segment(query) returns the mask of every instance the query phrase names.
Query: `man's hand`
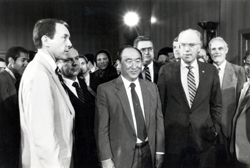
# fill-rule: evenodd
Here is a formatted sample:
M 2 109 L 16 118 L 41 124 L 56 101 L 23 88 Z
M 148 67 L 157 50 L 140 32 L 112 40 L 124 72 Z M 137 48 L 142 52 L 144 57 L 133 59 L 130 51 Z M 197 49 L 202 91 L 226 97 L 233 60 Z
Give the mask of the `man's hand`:
M 112 160 L 110 159 L 102 161 L 101 160 L 102 166 L 102 168 L 115 168 L 115 166 Z
M 164 161 L 164 154 L 156 154 L 156 163 L 155 167 L 157 168 L 161 168 L 162 165 Z

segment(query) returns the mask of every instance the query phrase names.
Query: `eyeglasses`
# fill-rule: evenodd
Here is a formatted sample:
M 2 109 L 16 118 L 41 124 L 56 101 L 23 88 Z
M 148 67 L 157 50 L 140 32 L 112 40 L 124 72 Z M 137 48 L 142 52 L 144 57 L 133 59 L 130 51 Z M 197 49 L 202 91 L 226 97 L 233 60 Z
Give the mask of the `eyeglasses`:
M 183 49 L 184 48 L 187 46 L 191 49 L 192 48 L 201 43 L 180 43 L 180 45 Z
M 148 52 L 152 52 L 153 51 L 153 47 L 150 47 L 146 48 L 142 48 L 139 50 L 143 53 L 145 53 L 147 51 Z

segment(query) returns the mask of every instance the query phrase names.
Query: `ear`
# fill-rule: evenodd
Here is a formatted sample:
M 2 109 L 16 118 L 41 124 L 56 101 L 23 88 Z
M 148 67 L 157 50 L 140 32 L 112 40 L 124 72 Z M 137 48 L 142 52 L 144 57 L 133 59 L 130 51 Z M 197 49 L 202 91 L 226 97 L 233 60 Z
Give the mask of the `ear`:
M 10 65 L 15 63 L 14 59 L 11 57 L 9 57 L 8 60 L 8 64 Z
M 50 38 L 48 36 L 44 35 L 43 35 L 41 39 L 43 45 L 48 47 L 49 45 Z
M 225 53 L 227 54 L 229 49 L 228 48 L 227 46 L 225 49 Z

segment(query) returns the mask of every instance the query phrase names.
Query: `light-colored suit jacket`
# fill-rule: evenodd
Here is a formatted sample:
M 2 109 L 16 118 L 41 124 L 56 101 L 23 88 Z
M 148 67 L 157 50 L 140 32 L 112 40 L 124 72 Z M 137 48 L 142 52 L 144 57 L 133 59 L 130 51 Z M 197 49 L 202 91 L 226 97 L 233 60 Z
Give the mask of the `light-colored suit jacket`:
M 72 132 L 73 128 L 73 122 L 75 113 L 67 94 L 61 84 L 55 71 L 44 57 L 44 52 L 42 56 L 39 51 L 32 62 L 27 67 L 22 77 L 19 92 L 19 102 L 21 126 L 21 162 L 23 168 L 66 168 L 70 167 L 72 154 L 73 136 Z
M 239 161 L 239 162 L 250 165 L 250 98 L 248 98 L 247 102 L 242 111 L 239 110 L 242 102 L 245 97 L 250 84 L 249 82 L 245 82 L 239 99 L 239 105 L 233 119 L 232 138 L 230 145 L 230 149 L 231 153 L 236 153 L 236 156 Z
M 229 139 L 231 138 L 231 136 L 232 121 L 234 114 L 235 114 L 241 89 L 242 89 L 243 85 L 246 80 L 245 73 L 243 67 L 238 66 L 227 62 L 225 68 L 224 77 L 223 75 L 222 89 L 221 87 L 222 93 L 222 101 L 223 103 L 221 125 L 223 134 L 221 134 L 220 139 L 223 144 L 223 135 L 225 137 Z
M 96 106 L 95 125 L 95 135 L 97 143 L 97 148 L 100 161 L 112 158 L 116 168 L 127 168 L 132 166 L 133 158 L 135 149 L 136 139 L 136 135 L 132 117 L 131 109 L 126 91 L 121 76 L 111 81 L 103 84 L 98 87 L 97 94 Z M 157 87 L 154 83 L 145 80 L 139 79 L 140 84 L 142 93 L 144 108 L 146 124 L 148 136 L 148 140 L 152 158 L 152 162 L 154 163 L 156 152 L 165 152 L 165 141 L 164 128 L 163 117 L 161 107 L 160 99 Z

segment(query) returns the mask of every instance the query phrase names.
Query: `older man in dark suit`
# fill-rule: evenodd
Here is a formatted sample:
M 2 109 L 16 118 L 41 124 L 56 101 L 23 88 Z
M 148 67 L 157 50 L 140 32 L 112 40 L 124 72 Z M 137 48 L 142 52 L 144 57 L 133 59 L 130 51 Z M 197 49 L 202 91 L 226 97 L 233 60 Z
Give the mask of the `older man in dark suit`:
M 81 168 L 85 167 L 91 168 L 95 168 L 99 167 L 98 165 L 98 161 L 96 153 L 95 141 L 94 136 L 94 110 L 95 106 L 94 101 L 95 97 L 88 91 L 87 86 L 83 80 L 77 77 L 80 71 L 79 55 L 76 49 L 71 48 L 68 53 L 68 59 L 58 61 L 58 66 L 61 72 L 63 79 L 63 85 L 69 96 L 71 102 L 75 110 L 75 122 L 74 133 L 75 137 L 74 142 L 74 168 Z
M 28 63 L 29 59 L 29 53 L 24 47 L 14 46 L 9 49 L 6 54 L 5 59 L 7 67 L 0 74 L 0 167 L 18 168 L 19 163 L 20 145 L 20 124 L 18 102 L 18 92 L 20 79 Z
M 148 37 L 144 36 L 138 36 L 134 41 L 134 47 L 140 50 L 142 54 L 142 63 L 143 61 L 142 71 L 139 77 L 152 82 L 157 83 L 158 79 L 158 75 L 160 68 L 163 64 L 158 62 L 154 61 L 154 49 L 152 40 Z
M 164 134 L 163 115 L 162 115 L 160 99 L 157 87 L 154 83 L 143 80 L 138 78 L 141 71 L 142 61 L 141 62 L 142 56 L 139 50 L 130 46 L 126 46 L 119 51 L 118 56 L 119 63 L 121 66 L 121 76 L 107 83 L 103 84 L 98 87 L 96 105 L 95 128 L 95 133 L 99 157 L 103 168 L 142 168 L 150 168 L 155 167 L 160 168 L 163 161 L 163 155 L 165 150 L 164 141 Z
M 218 73 L 215 67 L 209 64 L 198 62 L 196 58 L 202 44 L 200 33 L 195 30 L 189 29 L 180 33 L 179 38 L 181 61 L 163 66 L 159 73 L 158 86 L 163 108 L 163 113 L 165 117 L 166 153 L 166 167 L 171 168 L 180 167 L 184 168 L 189 167 L 205 167 L 212 164 L 210 155 L 210 151 L 213 151 L 213 145 L 220 130 L 220 125 L 222 105 L 220 85 L 219 80 Z

